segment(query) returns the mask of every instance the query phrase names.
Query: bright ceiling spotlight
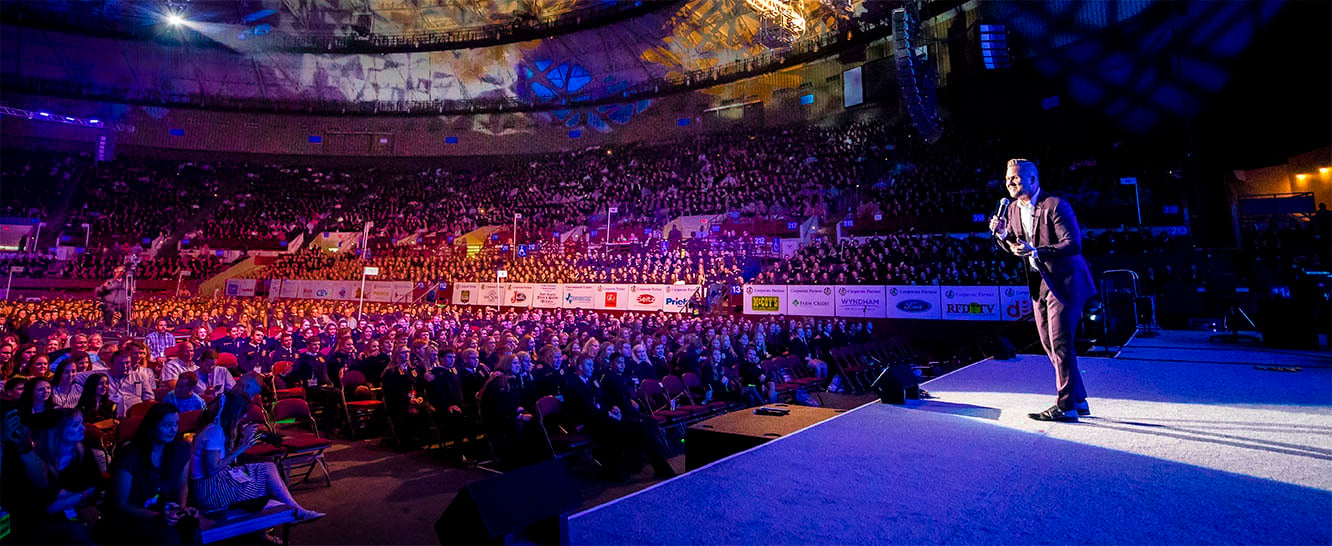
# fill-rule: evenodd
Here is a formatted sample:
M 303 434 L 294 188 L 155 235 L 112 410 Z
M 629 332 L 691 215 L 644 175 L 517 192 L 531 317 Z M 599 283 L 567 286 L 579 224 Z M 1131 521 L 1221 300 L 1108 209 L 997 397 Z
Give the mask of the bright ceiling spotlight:
M 171 13 L 166 15 L 165 20 L 168 25 L 175 26 L 179 26 L 185 24 L 185 19 L 179 14 L 175 13 Z

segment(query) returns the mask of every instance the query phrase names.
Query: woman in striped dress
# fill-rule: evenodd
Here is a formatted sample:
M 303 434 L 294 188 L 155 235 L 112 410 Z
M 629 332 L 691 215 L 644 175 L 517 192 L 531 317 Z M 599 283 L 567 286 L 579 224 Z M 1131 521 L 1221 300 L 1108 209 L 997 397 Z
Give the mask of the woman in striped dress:
M 259 441 L 256 423 L 242 424 L 252 400 L 239 393 L 229 392 L 207 410 L 202 420 L 205 424 L 195 437 L 192 450 L 190 490 L 191 504 L 204 513 L 225 509 L 236 503 L 260 499 L 271 498 L 295 508 L 298 520 L 307 520 L 322 517 L 323 513 L 305 509 L 291 495 L 275 465 L 269 462 L 234 465 L 234 461 L 250 447 Z

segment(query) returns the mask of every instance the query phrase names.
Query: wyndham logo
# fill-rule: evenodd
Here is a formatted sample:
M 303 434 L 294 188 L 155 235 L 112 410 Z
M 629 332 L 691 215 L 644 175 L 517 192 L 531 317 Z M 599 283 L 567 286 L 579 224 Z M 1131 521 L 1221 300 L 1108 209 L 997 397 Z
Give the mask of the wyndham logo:
M 914 313 L 922 313 L 927 312 L 933 307 L 930 303 L 924 300 L 916 299 L 908 299 L 897 303 L 897 308 L 903 312 Z

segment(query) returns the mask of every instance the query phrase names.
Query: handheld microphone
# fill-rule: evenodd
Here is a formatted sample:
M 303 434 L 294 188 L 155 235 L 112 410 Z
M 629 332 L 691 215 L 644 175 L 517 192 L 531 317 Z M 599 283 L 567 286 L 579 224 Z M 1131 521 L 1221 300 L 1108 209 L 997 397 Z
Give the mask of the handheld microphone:
M 1012 201 L 1009 197 L 1005 197 L 1000 200 L 996 211 L 993 216 L 996 217 L 1000 217 L 1008 208 Z M 1003 225 L 1001 229 L 994 232 L 993 235 L 1002 239 L 1007 235 L 1007 226 Z

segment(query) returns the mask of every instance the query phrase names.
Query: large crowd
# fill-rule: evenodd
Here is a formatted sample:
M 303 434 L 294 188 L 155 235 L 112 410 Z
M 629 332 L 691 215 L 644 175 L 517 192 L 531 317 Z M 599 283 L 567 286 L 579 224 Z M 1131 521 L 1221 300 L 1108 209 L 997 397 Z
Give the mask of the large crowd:
M 705 317 L 564 310 L 497 311 L 434 306 L 370 304 L 361 316 L 352 304 L 302 300 L 145 298 L 138 303 L 150 330 L 145 336 L 124 337 L 89 329 L 93 311 L 79 299 L 4 304 L 0 343 L 6 461 L 24 461 L 5 473 L 5 498 L 32 499 L 14 506 L 14 535 L 22 542 L 98 542 L 175 543 L 198 531 L 187 523 L 203 514 L 260 499 L 276 500 L 294 507 L 298 520 L 321 517 L 292 497 L 279 470 L 260 456 L 265 420 L 244 417 L 296 397 L 304 401 L 322 429 L 341 434 L 383 434 L 399 450 L 439 444 L 459 465 L 486 458 L 502 468 L 527 464 L 556 455 L 543 428 L 557 428 L 550 404 L 562 405 L 558 423 L 578 428 L 595 440 L 597 457 L 608 478 L 622 480 L 649 464 L 658 479 L 674 475 L 667 430 L 677 407 L 647 386 L 684 385 L 684 391 L 671 392 L 682 410 L 738 408 L 777 400 L 780 384 L 803 375 L 811 389 L 828 381 L 827 355 L 831 348 L 872 340 L 871 325 L 828 319 L 749 318 L 730 315 Z M 64 518 L 65 509 L 100 508 L 101 519 Z M 105 441 L 126 427 L 138 427 L 128 442 Z M 359 419 L 368 402 L 382 414 L 383 421 Z M 763 364 L 775 356 L 792 357 L 781 371 Z M 293 446 L 279 434 L 277 446 Z
M 759 274 L 755 282 L 761 284 L 831 284 L 846 285 L 869 284 L 955 285 L 1012 285 L 1023 279 L 1020 264 L 1006 257 L 990 238 L 970 236 L 961 238 L 944 235 L 916 235 L 902 234 L 831 242 L 825 241 L 803 247 L 792 257 Z

